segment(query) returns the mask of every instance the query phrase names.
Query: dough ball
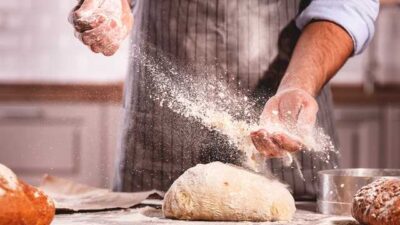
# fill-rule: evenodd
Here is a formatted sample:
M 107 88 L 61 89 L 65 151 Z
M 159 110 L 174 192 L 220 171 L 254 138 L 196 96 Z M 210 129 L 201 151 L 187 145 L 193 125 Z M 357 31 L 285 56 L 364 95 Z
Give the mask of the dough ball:
M 276 180 L 270 179 L 260 175 L 232 165 L 224 164 L 220 162 L 214 162 L 207 164 L 199 164 L 189 169 L 176 180 L 165 195 L 163 207 L 163 212 L 165 217 L 170 218 L 188 220 L 236 221 L 283 221 L 291 220 L 296 209 L 293 197 L 284 185 Z
M 374 182 L 361 188 L 355 195 L 352 206 L 352 214 L 354 218 L 362 224 L 369 225 L 400 225 L 400 179 L 392 178 L 382 178 Z

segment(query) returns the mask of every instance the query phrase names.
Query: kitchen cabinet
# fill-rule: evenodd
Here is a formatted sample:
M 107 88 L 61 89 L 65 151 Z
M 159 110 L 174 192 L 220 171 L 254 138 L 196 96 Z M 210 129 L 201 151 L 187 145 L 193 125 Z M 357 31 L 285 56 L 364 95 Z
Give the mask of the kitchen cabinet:
M 115 159 L 122 115 L 120 105 L 113 103 L 42 103 L 0 103 L 0 141 L 2 145 L 0 153 L 0 163 L 4 163 L 11 168 L 22 178 L 30 183 L 38 184 L 44 173 L 59 176 L 95 186 L 111 188 L 114 171 Z M 343 168 L 357 167 L 374 168 L 400 168 L 400 137 L 400 106 L 361 106 L 339 105 L 335 110 L 337 131 L 340 143 L 340 163 Z
M 120 107 L 114 104 L 86 103 L 18 103 L 1 103 L 0 108 L 0 142 L 2 146 L 0 153 L 0 162 L 10 167 L 23 179 L 32 184 L 38 184 L 43 174 L 48 174 L 60 176 L 95 186 L 106 187 L 110 186 L 113 174 L 114 156 L 117 146 L 116 142 L 119 129 Z
M 38 184 L 43 174 L 52 174 L 95 186 L 104 187 L 111 187 L 114 171 L 115 159 L 122 115 L 120 104 L 109 103 L 1 103 L 0 108 L 0 141 L 2 145 L 0 153 L 0 163 L 4 163 L 11 168 L 22 178 L 33 184 Z M 340 142 L 340 163 L 343 168 L 355 167 L 378 168 L 400 168 L 400 139 L 398 135 L 400 131 L 400 106 L 365 106 L 338 105 L 335 110 L 337 131 Z
M 111 187 L 114 172 L 115 158 L 117 154 L 122 116 L 122 84 L 94 85 L 50 85 L 29 84 L 25 85 L 0 85 L 0 162 L 10 167 L 23 179 L 33 184 L 38 184 L 44 173 L 59 176 L 98 187 Z M 398 86 L 378 86 L 375 93 L 371 95 L 366 95 L 361 87 L 355 87 L 333 86 L 333 96 L 336 104 L 335 112 L 337 131 L 340 141 L 341 167 L 394 168 L 400 168 L 400 98 L 400 92 Z
M 357 167 L 374 168 L 400 168 L 399 159 L 400 161 L 400 140 L 399 136 L 400 128 L 400 106 L 387 104 L 381 105 L 361 105 L 363 106 L 340 105 L 336 107 L 335 112 L 337 131 L 340 143 L 339 149 L 341 154 L 340 161 L 343 168 Z
M 338 107 L 335 111 L 337 133 L 340 143 L 339 149 L 340 153 L 340 162 L 342 167 L 374 167 L 379 168 L 382 164 L 382 160 L 383 156 L 381 151 L 384 144 L 384 121 L 383 114 L 379 108 L 375 107 L 356 107 L 352 106 L 350 107 Z
M 386 137 L 384 137 L 387 144 L 387 152 L 385 160 L 387 163 L 387 167 L 394 168 L 400 168 L 400 107 L 390 106 L 386 114 L 387 118 L 388 118 L 386 122 L 388 131 Z

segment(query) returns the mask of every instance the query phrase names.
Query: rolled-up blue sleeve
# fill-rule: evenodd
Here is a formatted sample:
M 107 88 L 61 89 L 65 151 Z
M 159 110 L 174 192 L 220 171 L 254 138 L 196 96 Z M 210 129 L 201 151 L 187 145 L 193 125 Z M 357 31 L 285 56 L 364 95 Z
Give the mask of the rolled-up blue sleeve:
M 313 0 L 310 4 L 296 19 L 296 25 L 301 29 L 305 26 L 312 20 L 325 20 L 333 22 L 339 25 L 345 29 L 353 39 L 354 47 L 354 54 L 359 54 L 364 50 L 373 36 L 375 28 L 374 23 L 377 17 L 379 10 L 379 0 Z

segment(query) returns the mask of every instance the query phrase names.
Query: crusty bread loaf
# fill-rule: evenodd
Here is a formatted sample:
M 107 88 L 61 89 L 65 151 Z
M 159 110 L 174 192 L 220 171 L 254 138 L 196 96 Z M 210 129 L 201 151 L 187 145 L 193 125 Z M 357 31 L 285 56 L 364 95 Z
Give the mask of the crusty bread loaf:
M 55 211 L 55 207 L 53 201 L 41 191 L 29 185 L 18 179 L 16 175 L 9 169 L 0 163 L 0 225 L 49 225 L 54 217 Z
M 358 191 L 354 197 L 352 208 L 352 214 L 354 218 L 362 224 L 367 225 L 400 225 L 400 179 L 390 178 L 382 178 L 370 184 L 365 186 Z

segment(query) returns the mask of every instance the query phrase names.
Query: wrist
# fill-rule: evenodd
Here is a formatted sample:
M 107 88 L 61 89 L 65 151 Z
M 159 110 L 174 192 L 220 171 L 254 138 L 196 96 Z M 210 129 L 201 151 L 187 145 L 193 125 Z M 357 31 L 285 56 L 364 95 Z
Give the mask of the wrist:
M 298 90 L 303 91 L 314 97 L 316 97 L 317 96 L 319 92 L 319 88 L 315 85 L 312 83 L 316 83 L 311 79 L 310 78 L 312 77 L 307 77 L 307 79 L 304 79 L 305 76 L 286 73 L 283 78 L 278 88 L 277 93 L 286 92 L 284 91 L 293 90 Z

